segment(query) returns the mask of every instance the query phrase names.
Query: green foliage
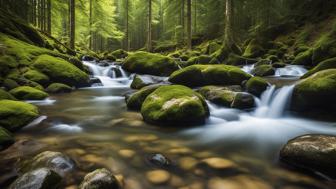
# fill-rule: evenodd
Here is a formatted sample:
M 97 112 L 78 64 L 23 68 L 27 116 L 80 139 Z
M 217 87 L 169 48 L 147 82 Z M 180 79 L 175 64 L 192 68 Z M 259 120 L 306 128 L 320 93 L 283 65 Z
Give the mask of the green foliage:
M 36 106 L 23 102 L 7 100 L 0 100 L 0 126 L 10 131 L 15 131 L 21 128 L 29 123 L 39 116 L 39 112 Z

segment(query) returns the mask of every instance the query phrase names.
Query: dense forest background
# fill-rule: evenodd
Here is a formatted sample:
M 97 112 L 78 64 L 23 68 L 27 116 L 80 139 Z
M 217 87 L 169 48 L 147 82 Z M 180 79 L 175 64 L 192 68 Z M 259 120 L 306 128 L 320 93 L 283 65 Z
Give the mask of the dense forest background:
M 14 13 L 38 28 L 42 31 L 51 35 L 60 41 L 70 45 L 74 43 L 81 48 L 87 48 L 99 52 L 121 48 L 127 50 L 137 50 L 143 48 L 158 52 L 188 45 L 188 41 L 194 45 L 206 40 L 220 37 L 227 33 L 228 37 L 240 44 L 249 37 L 257 35 L 262 35 L 265 30 L 274 25 L 297 23 L 289 26 L 297 28 L 301 24 L 313 23 L 333 12 L 335 2 L 326 0 L 252 0 L 125 0 L 9 0 L 0 0 L 1 7 L 10 12 Z

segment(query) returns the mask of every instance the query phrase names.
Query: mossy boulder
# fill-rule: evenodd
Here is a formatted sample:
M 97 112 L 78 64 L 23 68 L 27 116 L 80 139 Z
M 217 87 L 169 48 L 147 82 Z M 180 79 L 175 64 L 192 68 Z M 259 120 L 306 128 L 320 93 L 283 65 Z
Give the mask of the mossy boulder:
M 60 83 L 53 83 L 49 85 L 46 89 L 47 92 L 50 93 L 69 93 L 73 90 L 72 89 L 70 86 Z
M 23 102 L 7 100 L 0 100 L 0 126 L 10 131 L 15 131 L 21 128 L 29 123 L 39 116 L 39 112 L 36 106 Z
M 23 74 L 24 77 L 29 80 L 33 81 L 42 85 L 44 85 L 48 84 L 49 80 L 49 77 L 46 75 L 38 71 L 34 70 L 29 70 Z
M 256 96 L 260 96 L 267 88 L 270 84 L 264 79 L 260 77 L 252 77 L 247 81 L 246 86 L 245 85 L 247 91 L 252 94 Z
M 209 64 L 211 62 L 212 58 L 211 56 L 205 55 L 201 55 L 199 56 L 191 57 L 186 63 L 184 66 L 188 66 L 196 64 Z
M 160 76 L 168 76 L 175 71 L 179 69 L 178 66 L 172 58 L 158 54 L 151 53 L 140 51 L 129 55 L 123 64 L 123 68 L 128 71 L 132 73 L 145 74 Z
M 41 168 L 27 172 L 14 181 L 9 188 L 10 189 L 25 189 L 29 188 L 34 189 L 56 189 L 60 187 L 62 179 L 62 177 L 55 172 L 49 169 L 45 168 Z
M 2 127 L 0 127 L 0 150 L 2 150 L 6 148 L 15 142 L 14 138 L 10 132 Z
M 33 65 L 34 68 L 40 72 L 43 73 L 49 77 L 52 82 L 64 83 L 70 86 L 74 86 L 79 87 L 88 86 L 89 84 L 89 76 L 75 66 L 68 62 L 63 59 L 54 57 L 49 55 L 40 55 L 35 61 Z
M 165 77 L 161 77 L 148 75 L 135 75 L 133 80 L 131 84 L 131 88 L 134 89 L 140 89 L 146 86 L 147 86 L 160 83 L 165 82 L 166 78 Z
M 252 64 L 256 63 L 257 61 L 256 59 L 248 58 L 232 53 L 230 53 L 227 59 L 226 61 L 225 59 L 225 63 L 229 65 L 233 65 L 237 66 L 241 65 Z
M 305 65 L 307 66 L 312 65 L 312 59 L 313 53 L 313 49 L 309 49 L 305 51 L 298 54 L 293 61 L 293 63 L 291 64 L 298 65 Z
M 15 80 L 8 78 L 3 81 L 3 86 L 8 90 L 15 89 L 13 88 L 19 87 L 19 85 Z
M 0 89 L 0 100 L 16 100 L 16 98 L 8 92 L 2 89 Z
M 118 59 L 126 58 L 128 56 L 128 52 L 124 50 L 120 49 L 118 50 L 116 50 L 111 53 L 111 55 Z
M 162 86 L 157 89 L 147 97 L 143 104 L 141 109 L 141 113 L 145 121 L 152 123 L 160 124 L 164 125 L 175 124 L 182 124 L 186 125 L 199 123 L 204 121 L 209 116 L 209 112 L 208 107 L 203 97 L 199 94 L 195 92 L 191 89 L 187 87 L 179 85 L 171 85 L 169 86 Z
M 9 91 L 13 96 L 20 100 L 42 100 L 48 97 L 49 95 L 43 91 L 39 90 L 38 89 L 27 86 L 22 86 L 13 89 Z
M 239 86 L 229 86 L 225 87 L 215 86 L 206 86 L 199 89 L 198 92 L 208 100 L 218 105 L 232 108 L 243 109 L 253 108 L 255 103 L 254 100 L 253 96 L 247 93 L 243 93 L 241 87 Z
M 254 39 L 250 41 L 243 54 L 244 57 L 251 58 L 255 58 L 261 56 L 264 52 L 265 51 L 258 41 Z
M 129 97 L 126 99 L 127 107 L 132 110 L 140 110 L 143 103 L 147 97 L 148 96 L 158 88 L 163 85 L 153 85 L 145 87 L 138 91 L 134 93 Z
M 190 87 L 194 87 L 208 85 L 240 85 L 243 81 L 248 80 L 251 76 L 243 71 L 239 68 L 234 66 L 222 65 L 193 65 L 177 71 L 172 74 L 169 79 L 170 82 L 177 84 L 185 85 Z
M 318 72 L 307 78 L 299 82 L 295 87 L 293 92 L 292 103 L 292 108 L 297 111 L 316 110 L 336 110 L 336 69 L 330 69 Z
M 5 76 L 9 71 L 10 70 L 17 67 L 19 65 L 18 62 L 11 56 L 5 55 L 0 57 L 0 76 Z
M 267 76 L 271 76 L 275 74 L 275 69 L 271 66 L 273 65 L 260 65 L 262 66 L 258 66 L 254 68 L 251 72 L 253 75 L 262 77 Z
M 336 69 L 336 57 L 334 58 L 328 59 L 320 63 L 315 67 L 311 70 L 307 72 L 303 77 L 302 75 L 302 78 L 306 78 L 320 71 L 328 69 Z

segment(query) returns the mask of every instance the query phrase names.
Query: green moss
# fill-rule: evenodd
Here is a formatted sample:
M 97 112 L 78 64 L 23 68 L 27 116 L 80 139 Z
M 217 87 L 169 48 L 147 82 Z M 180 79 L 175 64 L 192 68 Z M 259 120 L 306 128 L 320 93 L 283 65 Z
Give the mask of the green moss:
M 173 71 L 178 70 L 178 66 L 174 61 L 174 60 L 166 56 L 140 51 L 134 53 L 129 55 L 123 64 L 123 68 L 128 71 L 133 73 L 146 74 L 154 75 L 159 76 L 169 76 Z
M 273 68 L 281 68 L 286 67 L 286 64 L 282 62 L 276 62 L 272 64 Z
M 11 133 L 7 130 L 2 127 L 0 127 L 0 150 L 3 150 L 4 149 L 15 142 L 15 141 Z
M 140 110 L 143 103 L 147 97 L 148 96 L 158 88 L 162 85 L 152 85 L 150 86 L 145 87 L 131 95 L 126 101 L 127 105 L 128 108 L 132 110 Z
M 266 59 L 270 61 L 275 62 L 279 61 L 279 59 L 277 55 L 269 55 Z
M 22 86 L 13 89 L 9 91 L 13 96 L 20 100 L 42 100 L 49 96 L 48 94 L 42 91 L 35 88 L 34 88 L 27 86 Z
M 244 80 L 248 80 L 251 76 L 243 71 L 239 68 L 234 66 L 222 65 L 193 65 L 177 71 L 170 76 L 169 81 L 173 83 L 185 85 L 191 87 L 201 86 L 208 85 L 240 85 Z
M 170 86 L 162 86 L 149 95 L 144 102 L 141 109 L 141 113 L 145 121 L 152 123 L 165 124 L 184 124 L 184 125 L 196 123 L 204 121 L 209 115 L 208 107 L 203 97 L 189 88 L 183 86 L 177 85 L 172 85 Z
M 244 57 L 253 58 L 255 58 L 260 56 L 264 53 L 264 49 L 262 47 L 258 42 L 258 41 L 254 39 L 250 41 L 243 54 Z
M 324 70 L 316 73 L 305 79 L 299 82 L 295 87 L 293 92 L 292 107 L 293 109 L 301 111 L 305 111 L 310 109 L 314 109 L 319 110 L 317 109 L 327 110 L 332 109 L 336 110 L 336 97 L 335 99 L 336 93 L 336 69 L 327 69 L 329 70 Z
M 12 95 L 6 91 L 2 89 L 0 89 L 0 100 L 16 100 L 16 98 Z
M 70 86 L 82 87 L 83 86 L 88 86 L 89 80 L 89 76 L 85 73 L 70 63 L 62 59 L 47 55 L 40 55 L 36 60 L 33 65 L 34 68 L 48 76 L 52 82 L 64 83 Z
M 328 59 L 318 64 L 318 65 L 308 72 L 303 76 L 302 77 L 302 78 L 306 78 L 320 71 L 328 69 L 336 69 L 336 57 L 334 58 Z
M 29 80 L 33 81 L 42 85 L 44 85 L 48 83 L 49 81 L 49 77 L 46 75 L 38 71 L 34 70 L 29 70 L 22 75 Z
M 196 64 L 209 64 L 211 62 L 212 58 L 211 56 L 205 55 L 201 55 L 199 56 L 191 57 L 187 62 L 182 65 L 185 67 Z
M 312 63 L 313 49 L 309 49 L 303 52 L 298 54 L 295 58 L 293 62 L 293 64 L 298 65 L 311 65 Z
M 18 101 L 4 100 L 0 100 L 0 126 L 10 131 L 15 131 L 21 128 L 29 123 L 39 116 L 39 113 L 37 107 L 33 105 L 26 103 Z
M 10 90 L 19 86 L 17 82 L 15 80 L 11 79 L 5 79 L 3 82 L 3 86 L 8 90 Z
M 207 48 L 207 54 L 211 54 L 210 55 L 214 53 L 222 47 L 221 45 L 216 42 L 210 42 Z
M 126 58 L 128 56 L 128 52 L 124 50 L 120 49 L 119 50 L 113 51 L 111 54 L 112 56 L 118 59 Z
M 247 81 L 246 86 L 246 90 L 250 93 L 254 95 L 259 96 L 266 90 L 269 85 L 269 83 L 264 79 L 260 77 L 253 77 Z
M 12 69 L 17 67 L 18 66 L 18 62 L 11 56 L 5 55 L 0 57 L 0 75 L 4 76 Z
M 270 76 L 275 74 L 275 71 L 273 67 L 271 66 L 273 65 L 260 65 L 262 66 L 258 66 L 253 69 L 252 72 L 253 75 L 262 77 L 265 76 Z
M 68 93 L 72 91 L 72 88 L 70 86 L 60 83 L 53 83 L 49 85 L 46 89 L 47 92 L 52 93 Z
M 256 59 L 248 58 L 241 56 L 231 53 L 230 54 L 225 62 L 226 64 L 231 65 L 239 66 L 240 65 L 252 64 L 257 62 L 257 60 Z

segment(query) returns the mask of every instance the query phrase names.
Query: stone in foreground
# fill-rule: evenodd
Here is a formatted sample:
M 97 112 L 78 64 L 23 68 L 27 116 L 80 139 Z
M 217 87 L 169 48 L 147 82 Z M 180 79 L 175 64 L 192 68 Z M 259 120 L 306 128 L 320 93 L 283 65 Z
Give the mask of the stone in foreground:
M 320 135 L 304 135 L 306 136 L 301 136 L 291 140 L 283 147 L 280 153 L 280 159 L 284 162 L 295 167 L 302 168 L 307 170 L 311 170 L 320 172 L 333 178 L 336 178 L 336 136 Z
M 117 179 L 116 178 L 111 172 L 106 169 L 98 169 L 86 175 L 84 179 L 79 188 L 80 189 L 117 189 L 121 188 L 118 183 Z

